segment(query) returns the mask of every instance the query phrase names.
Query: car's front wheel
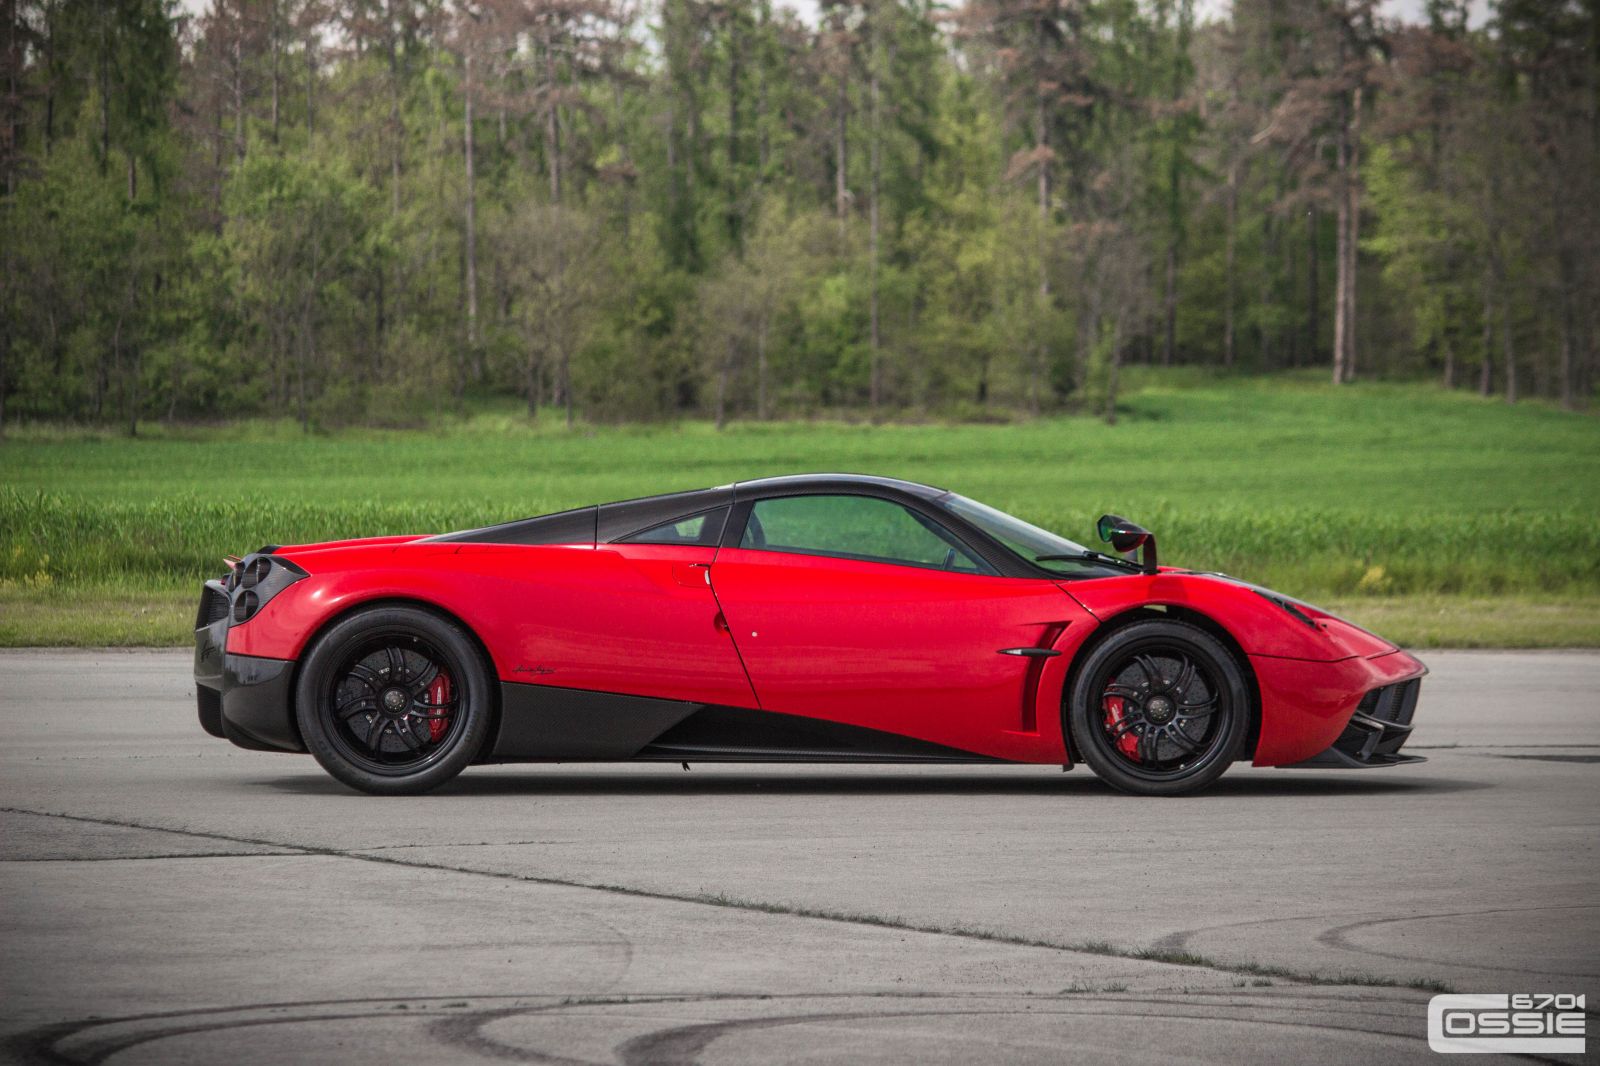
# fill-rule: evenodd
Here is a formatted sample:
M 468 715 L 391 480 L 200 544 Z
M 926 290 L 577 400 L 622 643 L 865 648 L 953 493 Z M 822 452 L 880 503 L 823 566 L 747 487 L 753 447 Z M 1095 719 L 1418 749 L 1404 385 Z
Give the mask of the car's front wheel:
M 355 789 L 376 794 L 418 794 L 448 781 L 468 765 L 483 747 L 492 715 L 492 680 L 474 641 L 460 626 L 428 611 L 404 606 L 379 606 L 351 613 L 318 638 L 307 654 L 296 689 L 296 715 L 301 734 L 312 754 L 332 776 Z
M 1076 675 L 1068 706 L 1069 731 L 1082 758 L 1099 777 L 1120 790 L 1142 795 L 1174 795 L 1196 791 L 1214 782 L 1239 755 L 1249 732 L 1251 708 L 1250 690 L 1239 662 L 1219 640 L 1199 627 L 1173 620 L 1155 619 L 1127 624 L 1093 649 Z

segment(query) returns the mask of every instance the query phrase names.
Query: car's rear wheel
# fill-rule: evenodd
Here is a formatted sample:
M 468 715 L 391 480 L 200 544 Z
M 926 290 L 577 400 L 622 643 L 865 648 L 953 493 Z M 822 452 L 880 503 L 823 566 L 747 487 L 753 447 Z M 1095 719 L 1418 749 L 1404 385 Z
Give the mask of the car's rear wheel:
M 1098 776 L 1120 790 L 1141 795 L 1175 795 L 1196 791 L 1214 782 L 1239 755 L 1249 732 L 1251 708 L 1250 691 L 1240 664 L 1221 642 L 1201 628 L 1176 620 L 1156 619 L 1128 624 L 1093 649 L 1079 671 L 1069 697 L 1069 729 L 1079 754 Z
M 474 641 L 460 626 L 428 611 L 404 606 L 379 606 L 357 612 L 339 621 L 317 640 L 306 656 L 296 690 L 296 711 L 299 728 L 309 750 L 332 776 L 356 789 L 375 794 L 415 794 L 430 790 L 454 777 L 474 759 L 485 742 L 492 713 L 492 680 Z

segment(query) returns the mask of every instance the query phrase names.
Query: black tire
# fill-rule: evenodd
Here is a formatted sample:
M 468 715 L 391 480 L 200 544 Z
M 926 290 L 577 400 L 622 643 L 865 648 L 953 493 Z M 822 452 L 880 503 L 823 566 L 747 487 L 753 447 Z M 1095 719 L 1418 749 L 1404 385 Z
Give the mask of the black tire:
M 1075 676 L 1065 717 L 1077 751 L 1097 776 L 1116 789 L 1134 794 L 1170 796 L 1194 792 L 1215 782 L 1238 757 L 1250 731 L 1252 700 L 1242 666 L 1222 643 L 1200 627 L 1174 620 L 1155 619 L 1128 624 L 1094 647 Z
M 307 748 L 333 777 L 359 791 L 383 795 L 412 795 L 426 792 L 452 779 L 476 758 L 485 743 L 493 714 L 494 691 L 490 673 L 474 640 L 461 626 L 424 609 L 400 606 L 380 606 L 361 610 L 343 619 L 319 637 L 306 656 L 295 691 L 296 719 Z

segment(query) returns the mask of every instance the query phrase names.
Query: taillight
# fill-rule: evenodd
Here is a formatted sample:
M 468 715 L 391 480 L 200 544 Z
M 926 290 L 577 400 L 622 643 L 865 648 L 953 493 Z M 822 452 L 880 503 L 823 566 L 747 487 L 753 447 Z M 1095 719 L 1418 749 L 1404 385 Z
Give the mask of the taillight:
M 228 592 L 230 602 L 228 617 L 231 625 L 240 625 L 248 622 L 276 595 L 290 585 L 309 575 L 302 568 L 287 559 L 257 552 L 235 563 L 224 584 Z

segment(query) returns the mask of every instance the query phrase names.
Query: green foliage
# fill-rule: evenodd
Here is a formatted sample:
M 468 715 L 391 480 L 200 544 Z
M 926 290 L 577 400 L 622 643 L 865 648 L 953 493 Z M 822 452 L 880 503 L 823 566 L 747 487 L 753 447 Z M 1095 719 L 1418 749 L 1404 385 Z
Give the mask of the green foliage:
M 908 0 L 842 0 L 804 20 L 767 0 L 667 0 L 644 21 L 632 5 L 526 0 L 471 9 L 395 0 L 376 19 L 360 5 L 205 3 L 183 24 L 170 0 L 22 1 L 9 7 L 0 196 L 0 418 L 116 424 L 292 416 L 304 430 L 353 424 L 406 426 L 489 395 L 599 423 L 709 416 L 718 421 L 824 413 L 979 419 L 1079 411 L 1113 415 L 1123 367 L 1157 362 L 1264 371 L 1324 362 L 1334 333 L 1336 277 L 1352 274 L 1360 373 L 1400 378 L 1435 372 L 1579 405 L 1597 387 L 1600 167 L 1593 130 L 1593 13 L 1587 8 L 1502 0 L 1484 28 L 1469 28 L 1441 7 L 1427 28 L 1370 22 L 1365 7 L 1300 0 L 1236 0 L 1225 19 L 1186 0 L 1043 5 L 1026 0 L 971 0 L 950 9 Z M 1353 192 L 1361 252 L 1353 266 L 1338 255 L 1345 192 Z M 1341 139 L 1360 168 L 1339 170 Z
M 720 435 L 703 422 L 645 430 L 613 428 L 582 435 L 526 425 L 512 409 L 441 421 L 423 432 L 356 431 L 307 438 L 278 423 L 154 436 L 129 443 L 97 435 L 12 440 L 0 453 L 0 580 L 17 589 L 180 589 L 216 571 L 219 555 L 273 543 L 461 528 L 589 503 L 798 470 L 865 470 L 943 484 L 1086 543 L 1096 515 L 1124 513 L 1157 532 L 1165 560 L 1262 581 L 1299 595 L 1382 599 L 1404 594 L 1590 596 L 1600 593 L 1600 437 L 1594 420 L 1534 407 L 1510 408 L 1428 388 L 1368 385 L 1342 390 L 1278 380 L 1251 385 L 1164 377 L 1131 390 L 1114 428 L 1069 418 L 1007 425 L 873 426 L 735 423 Z

